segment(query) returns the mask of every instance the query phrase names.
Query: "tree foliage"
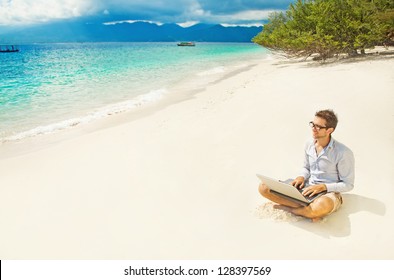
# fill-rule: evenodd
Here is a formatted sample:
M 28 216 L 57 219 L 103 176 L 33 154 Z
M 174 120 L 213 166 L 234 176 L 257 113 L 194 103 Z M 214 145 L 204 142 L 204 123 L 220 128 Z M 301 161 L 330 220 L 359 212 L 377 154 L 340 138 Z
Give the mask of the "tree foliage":
M 342 53 L 355 54 L 359 52 L 363 53 L 366 48 L 370 48 L 380 44 L 390 43 L 394 34 L 394 1 L 390 0 L 316 0 L 305 1 L 300 0 L 290 5 L 288 11 L 279 13 L 272 13 L 269 18 L 269 22 L 265 25 L 263 31 L 253 38 L 254 42 L 270 49 L 283 51 L 290 56 L 309 56 L 313 54 L 317 54 L 323 59 Z

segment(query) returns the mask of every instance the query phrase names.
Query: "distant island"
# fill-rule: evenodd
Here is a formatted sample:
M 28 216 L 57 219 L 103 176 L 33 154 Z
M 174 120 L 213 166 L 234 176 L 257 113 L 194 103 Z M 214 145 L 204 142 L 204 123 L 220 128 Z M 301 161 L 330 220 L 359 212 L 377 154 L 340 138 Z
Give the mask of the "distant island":
M 188 27 L 183 27 L 177 24 L 173 23 L 164 24 L 160 25 L 153 23 L 142 21 L 113 23 L 91 22 L 82 20 L 76 21 L 66 21 L 51 23 L 23 28 L 4 30 L 0 33 L 0 44 L 18 44 L 66 42 L 180 42 L 184 41 L 205 42 L 251 42 L 252 38 L 262 31 L 262 27 L 251 26 L 253 27 L 236 26 L 226 27 L 219 24 L 198 24 Z

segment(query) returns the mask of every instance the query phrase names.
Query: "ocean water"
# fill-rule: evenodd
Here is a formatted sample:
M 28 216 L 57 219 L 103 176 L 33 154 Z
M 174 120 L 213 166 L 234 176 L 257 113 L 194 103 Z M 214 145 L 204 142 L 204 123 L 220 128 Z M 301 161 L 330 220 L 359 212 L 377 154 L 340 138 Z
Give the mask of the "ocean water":
M 267 52 L 264 48 L 250 43 L 197 43 L 195 47 L 179 47 L 174 43 L 71 43 L 67 44 L 43 44 L 20 46 L 20 53 L 0 53 L 0 142 L 16 141 L 25 138 L 54 132 L 96 120 L 113 114 L 132 110 L 171 95 L 174 85 L 184 82 L 191 87 L 200 87 L 219 78 L 227 73 L 256 59 L 263 59 Z

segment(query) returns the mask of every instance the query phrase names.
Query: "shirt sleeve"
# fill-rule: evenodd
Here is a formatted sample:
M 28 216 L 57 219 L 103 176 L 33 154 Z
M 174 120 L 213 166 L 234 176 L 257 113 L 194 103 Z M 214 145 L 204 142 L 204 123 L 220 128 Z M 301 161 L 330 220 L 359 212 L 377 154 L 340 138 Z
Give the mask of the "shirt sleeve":
M 305 146 L 304 151 L 304 161 L 303 166 L 298 176 L 300 176 L 304 177 L 305 180 L 308 180 L 310 176 L 310 166 L 308 153 L 309 147 L 310 146 L 308 142 Z
M 339 180 L 337 183 L 327 183 L 326 186 L 328 192 L 348 192 L 354 188 L 355 172 L 355 161 L 354 156 L 351 150 L 345 150 L 337 164 Z

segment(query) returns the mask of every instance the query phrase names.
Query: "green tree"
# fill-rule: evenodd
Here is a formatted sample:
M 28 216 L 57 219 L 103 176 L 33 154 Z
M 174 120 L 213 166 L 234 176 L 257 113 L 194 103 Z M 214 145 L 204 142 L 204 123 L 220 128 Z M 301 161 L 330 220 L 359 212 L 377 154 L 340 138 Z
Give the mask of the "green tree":
M 263 31 L 253 38 L 254 42 L 262 45 L 270 49 L 282 51 L 291 56 L 309 56 L 313 54 L 317 54 L 323 59 L 342 53 L 355 54 L 359 51 L 364 54 L 365 49 L 383 43 L 394 29 L 393 17 L 394 9 L 393 1 L 381 0 L 325 0 L 305 1 L 300 0 L 290 5 L 286 13 L 274 13 L 270 15 L 268 24 L 265 25 Z
M 384 45 L 394 45 L 394 1 L 390 0 L 380 0 L 378 1 L 374 1 L 377 3 L 375 3 L 378 9 L 378 12 L 376 16 L 377 18 L 380 22 L 382 26 L 382 32 L 384 33 L 385 37 L 384 41 Z

